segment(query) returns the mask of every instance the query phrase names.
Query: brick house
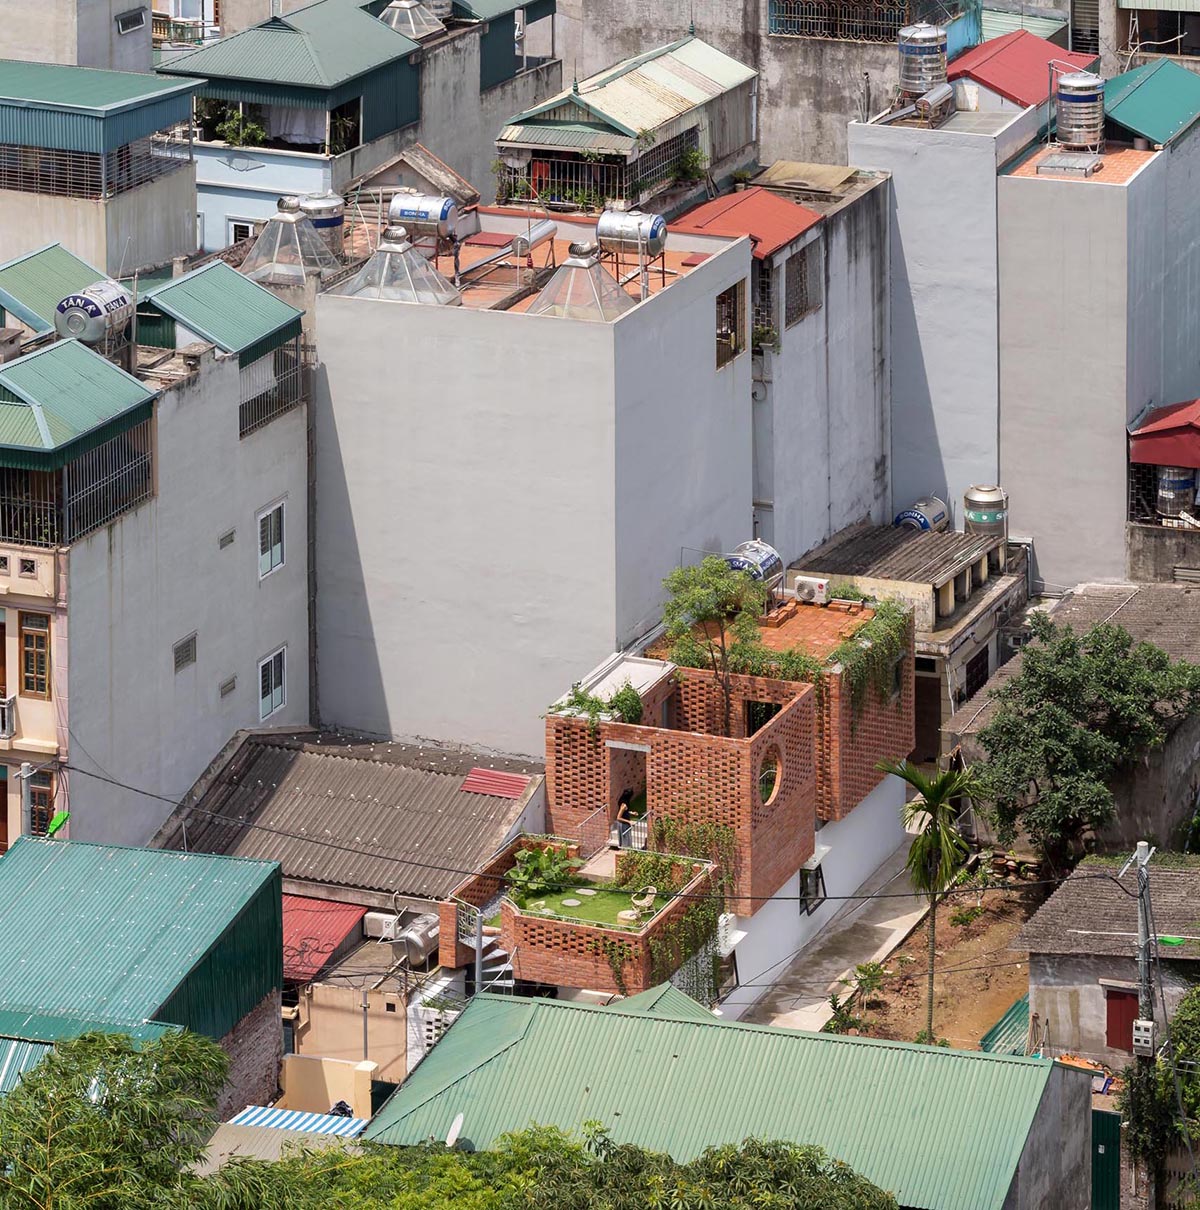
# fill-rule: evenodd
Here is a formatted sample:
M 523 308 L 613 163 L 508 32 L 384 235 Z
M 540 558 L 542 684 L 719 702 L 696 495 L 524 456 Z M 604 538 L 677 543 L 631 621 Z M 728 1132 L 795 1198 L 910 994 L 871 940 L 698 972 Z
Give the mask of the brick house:
M 724 734 L 725 699 L 714 673 L 628 652 L 613 657 L 580 682 L 573 695 L 607 703 L 626 684 L 637 690 L 643 711 L 639 722 L 624 721 L 613 711 L 584 712 L 565 697 L 546 716 L 547 830 L 585 861 L 583 876 L 618 879 L 639 849 L 680 855 L 670 890 L 677 896 L 633 938 L 626 929 L 605 937 L 577 922 L 539 920 L 531 926 L 503 894 L 517 846 L 506 848 L 454 891 L 454 902 L 442 907 L 442 964 L 472 961 L 476 910 L 488 917 L 484 982 L 528 980 L 557 987 L 560 998 L 602 999 L 637 990 L 675 974 L 663 968 L 663 937 L 706 892 L 723 896 L 723 910 L 707 957 L 721 959 L 716 987 L 724 1014 L 737 1017 L 757 999 L 765 974 L 810 940 L 902 841 L 900 783 L 876 768 L 881 759 L 901 759 L 913 748 L 913 628 L 885 686 L 856 696 L 833 652 L 868 626 L 874 611 L 788 605 L 762 629 L 764 644 L 779 651 L 799 644 L 825 663 L 815 683 L 740 675 L 730 677 L 729 734 Z M 615 974 L 614 946 L 628 948 L 619 981 Z M 631 818 L 617 820 L 622 803 L 629 803 Z M 673 958 L 700 960 L 668 948 Z M 675 980 L 695 991 L 689 975 Z

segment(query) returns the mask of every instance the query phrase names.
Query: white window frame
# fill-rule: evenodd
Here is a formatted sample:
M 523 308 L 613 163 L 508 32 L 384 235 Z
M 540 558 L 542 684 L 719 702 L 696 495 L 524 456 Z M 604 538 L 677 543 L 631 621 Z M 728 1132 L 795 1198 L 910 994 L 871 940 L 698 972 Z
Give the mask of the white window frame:
M 249 228 L 249 236 L 253 236 L 254 232 L 255 220 L 248 218 L 230 215 L 226 215 L 226 237 L 227 245 L 231 245 L 237 242 L 234 230 L 235 225 L 243 225 Z
M 279 500 L 260 511 L 256 517 L 256 530 L 258 537 L 258 579 L 262 581 L 286 565 L 286 500 Z M 280 513 L 278 546 L 279 561 L 271 564 L 264 569 L 264 554 L 268 558 L 273 558 L 274 544 L 271 545 L 268 552 L 264 552 L 262 526 L 264 521 L 276 512 Z
M 115 15 L 114 20 L 119 36 L 125 36 L 146 28 L 146 9 L 143 5 Z
M 259 661 L 257 680 L 260 710 L 260 721 L 264 721 L 286 706 L 286 644 Z M 278 685 L 272 684 L 269 709 L 263 709 L 268 700 L 263 693 L 263 672 L 265 668 L 273 667 L 275 660 L 279 660 L 280 678 Z

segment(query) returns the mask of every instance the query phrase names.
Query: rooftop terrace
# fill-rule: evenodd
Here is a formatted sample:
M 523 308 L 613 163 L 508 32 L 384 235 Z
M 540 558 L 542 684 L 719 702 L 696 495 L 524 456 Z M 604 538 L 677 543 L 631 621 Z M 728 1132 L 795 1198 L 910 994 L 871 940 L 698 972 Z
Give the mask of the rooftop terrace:
M 1057 145 L 1044 145 L 1009 171 L 1008 175 L 1020 178 L 1036 178 L 1106 185 L 1127 185 L 1158 153 L 1151 150 L 1139 150 L 1119 144 L 1110 144 L 1095 157 L 1095 170 L 1086 174 L 1076 168 L 1066 167 L 1062 169 L 1055 168 L 1056 163 L 1070 163 L 1062 158 L 1065 150 Z M 1071 159 L 1075 160 L 1086 153 L 1071 153 Z

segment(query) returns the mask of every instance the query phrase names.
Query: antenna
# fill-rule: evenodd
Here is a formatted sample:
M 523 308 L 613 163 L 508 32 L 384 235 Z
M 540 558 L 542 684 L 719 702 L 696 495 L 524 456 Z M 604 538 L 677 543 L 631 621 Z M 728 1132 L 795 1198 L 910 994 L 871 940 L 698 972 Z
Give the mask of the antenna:
M 446 1138 L 445 1143 L 448 1148 L 453 1148 L 458 1140 L 464 1121 L 464 1114 L 460 1111 L 455 1117 Z

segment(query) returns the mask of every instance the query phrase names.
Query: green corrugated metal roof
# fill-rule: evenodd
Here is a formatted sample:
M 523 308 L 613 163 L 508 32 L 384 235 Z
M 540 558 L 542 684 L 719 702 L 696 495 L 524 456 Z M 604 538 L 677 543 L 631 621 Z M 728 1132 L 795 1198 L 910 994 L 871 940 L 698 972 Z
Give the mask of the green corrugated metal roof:
M 984 7 L 981 14 L 982 36 L 985 41 L 1022 29 L 1048 40 L 1065 30 L 1068 24 L 1066 18 L 1054 18 L 1040 17 L 1018 12 L 993 9 Z
M 606 1006 L 610 1012 L 640 1015 L 649 1014 L 677 1018 L 710 1021 L 714 1019 L 709 1010 L 669 983 L 665 983 Z
M 103 70 L 56 64 L 0 60 L 0 143 L 90 152 L 109 151 L 191 117 L 191 93 L 203 82 L 195 79 L 164 78 L 153 74 Z
M 133 423 L 147 416 L 155 393 L 130 375 L 75 340 L 59 341 L 0 366 L 0 449 L 41 452 L 56 451 L 122 418 L 130 417 Z
M 59 301 L 103 279 L 105 275 L 67 250 L 58 242 L 0 265 L 0 305 L 39 335 L 54 331 L 55 309 Z
M 1165 58 L 1109 79 L 1105 86 L 1105 113 L 1109 119 L 1158 145 L 1166 145 L 1190 128 L 1200 116 L 1200 76 Z
M 215 946 L 263 885 L 279 879 L 277 863 L 148 849 L 130 849 L 71 841 L 25 838 L 18 839 L 0 861 L 0 1009 L 74 1015 L 99 1024 L 153 1019 Z M 235 994 L 238 972 L 226 971 L 226 995 Z
M 37 1065 L 52 1048 L 52 1044 L 20 1039 L 0 1038 L 0 1094 L 6 1094 L 16 1087 L 24 1073 Z
M 146 293 L 144 300 L 227 353 L 243 353 L 255 346 L 269 345 L 269 337 L 279 338 L 273 348 L 299 334 L 303 313 L 221 261 L 214 261 L 202 268 L 153 288 Z M 260 355 L 270 349 L 262 346 Z
M 1030 1012 L 1029 997 L 1027 993 L 1012 1004 L 1001 1019 L 982 1037 L 980 1044 L 981 1050 L 993 1053 L 1023 1055 L 1028 1035 Z
M 265 22 L 160 66 L 162 73 L 234 79 L 328 90 L 419 50 L 419 45 L 346 0 L 318 0 L 313 4 Z
M 435 1048 L 386 1104 L 363 1137 L 404 1146 L 446 1135 L 456 1115 L 463 1113 L 462 1137 L 485 1149 L 501 1134 L 537 1122 L 576 1131 L 590 1118 L 604 1123 L 615 1141 L 634 1143 L 687 1161 L 711 1145 L 757 1137 L 816 1144 L 895 1196 L 901 1205 L 929 1210 L 1001 1210 L 1054 1065 L 1051 1060 L 1011 1057 L 718 1021 L 623 1013 L 582 1005 L 483 994 L 473 1000 Z
M 593 123 L 562 121 L 534 121 L 506 125 L 497 136 L 497 143 L 514 143 L 529 147 L 563 148 L 627 155 L 637 146 L 634 138 L 615 132 L 607 126 Z

